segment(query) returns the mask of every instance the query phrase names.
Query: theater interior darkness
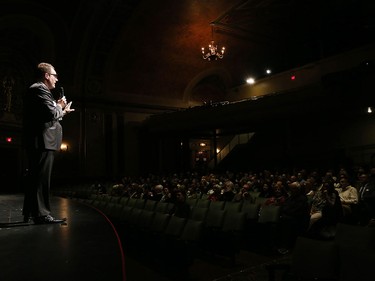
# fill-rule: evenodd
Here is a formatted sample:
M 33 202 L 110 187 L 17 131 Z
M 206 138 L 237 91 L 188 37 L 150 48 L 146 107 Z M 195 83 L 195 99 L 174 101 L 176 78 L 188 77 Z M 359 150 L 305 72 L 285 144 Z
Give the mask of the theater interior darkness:
M 375 165 L 375 85 L 375 2 L 371 0 L 304 0 L 178 0 L 107 0 L 89 1 L 1 0 L 0 19 L 0 191 L 2 198 L 2 223 L 10 219 L 9 209 L 18 211 L 27 171 L 22 139 L 23 96 L 33 81 L 33 70 L 39 62 L 48 62 L 54 65 L 60 78 L 53 95 L 59 95 L 62 87 L 66 96 L 76 111 L 62 121 L 64 146 L 57 152 L 53 172 L 53 184 L 58 188 L 65 184 L 92 183 L 99 180 L 115 181 L 125 176 L 135 177 L 147 174 L 166 174 L 193 170 L 201 172 L 289 167 L 329 167 L 341 165 Z M 55 206 L 62 214 L 80 212 L 70 223 L 68 230 L 61 226 L 61 241 L 80 232 L 81 224 L 95 218 L 103 224 L 102 232 L 110 231 L 103 217 L 82 205 L 56 197 Z M 213 40 L 219 51 L 225 46 L 225 53 L 207 58 L 208 47 Z M 17 230 L 36 232 L 27 227 L 14 227 L 9 232 L 18 237 Z M 96 229 L 89 222 L 86 231 Z M 117 250 L 116 240 L 111 240 Z M 140 265 L 139 270 L 148 271 Z

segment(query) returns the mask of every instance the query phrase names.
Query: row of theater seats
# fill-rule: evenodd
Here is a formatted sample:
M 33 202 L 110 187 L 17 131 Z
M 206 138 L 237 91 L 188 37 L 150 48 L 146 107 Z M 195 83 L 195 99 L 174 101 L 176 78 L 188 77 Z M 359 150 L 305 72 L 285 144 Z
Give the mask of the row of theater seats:
M 191 208 L 190 220 L 191 219 L 204 221 L 206 226 L 214 223 L 216 227 L 226 227 L 225 222 L 229 220 L 228 216 L 234 215 L 238 217 L 244 216 L 244 222 L 249 221 L 261 223 L 278 223 L 280 214 L 280 207 L 271 205 L 267 206 L 263 206 L 264 198 L 260 198 L 254 202 L 238 202 L 212 201 L 205 199 L 188 199 L 187 201 Z M 143 210 L 167 214 L 173 206 L 173 203 L 168 203 L 150 200 L 102 195 L 93 195 L 88 199 L 81 200 L 101 210 L 110 217 L 116 220 L 126 220 L 127 215 L 134 209 Z M 213 217 L 217 217 L 215 224 Z
M 218 255 L 223 255 L 229 257 L 231 262 L 235 262 L 236 255 L 250 241 L 254 241 L 254 234 L 268 226 L 277 223 L 279 219 L 280 207 L 276 206 L 263 206 L 258 202 L 226 202 L 222 201 L 212 202 L 206 199 L 188 199 L 191 210 L 189 218 L 181 218 L 169 215 L 169 211 L 174 204 L 149 200 L 103 195 L 93 195 L 92 198 L 80 200 L 98 209 L 108 216 L 115 224 L 129 245 L 139 245 L 146 246 L 142 253 L 147 253 L 151 254 L 163 249 L 163 256 L 166 261 L 172 255 L 176 261 L 176 257 L 190 257 L 190 262 L 198 254 L 203 252 Z M 258 235 L 263 238 L 269 236 Z M 175 254 L 176 249 L 181 252 Z

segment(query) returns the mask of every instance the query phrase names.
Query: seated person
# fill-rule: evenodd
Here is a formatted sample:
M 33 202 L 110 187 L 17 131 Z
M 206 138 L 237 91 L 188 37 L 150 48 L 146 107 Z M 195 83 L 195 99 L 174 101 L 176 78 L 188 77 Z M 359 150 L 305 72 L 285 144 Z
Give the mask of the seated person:
M 226 181 L 224 184 L 224 189 L 223 187 L 221 195 L 219 199 L 221 201 L 229 201 L 229 202 L 233 201 L 234 198 L 236 194 L 234 192 L 234 183 L 231 181 Z
M 359 176 L 360 182 L 358 189 L 359 193 L 358 216 L 358 220 L 361 225 L 373 225 L 375 218 L 375 168 L 371 168 L 370 173 L 371 174 L 363 173 Z
M 191 207 L 190 206 L 186 201 L 186 195 L 184 191 L 179 190 L 176 192 L 174 205 L 169 212 L 169 215 L 171 215 L 183 218 L 189 218 L 190 216 Z
M 270 197 L 266 200 L 264 204 L 267 205 L 274 205 L 279 206 L 283 205 L 288 194 L 287 194 L 285 185 L 283 181 L 279 180 L 277 180 L 273 186 L 273 188 Z
M 342 206 L 343 214 L 343 218 L 344 220 L 353 216 L 353 210 L 358 203 L 359 199 L 358 194 L 358 192 L 356 188 L 350 185 L 348 178 L 344 176 L 342 176 L 339 182 L 340 184 L 338 188 L 335 188 L 338 192 Z
M 289 194 L 281 208 L 281 214 L 279 226 L 279 239 L 278 243 L 279 248 L 278 251 L 282 254 L 286 254 L 290 249 L 294 247 L 294 243 L 299 235 L 303 235 L 306 231 L 308 226 L 310 216 L 309 213 L 310 207 L 308 203 L 308 199 L 304 191 L 299 182 L 293 182 L 289 184 Z
M 335 189 L 334 181 L 331 179 L 324 179 L 321 189 L 316 192 L 312 200 L 311 208 L 310 213 L 310 217 L 309 232 L 316 234 L 324 228 L 324 227 L 336 225 L 342 215 L 342 210 L 340 198 L 338 193 Z

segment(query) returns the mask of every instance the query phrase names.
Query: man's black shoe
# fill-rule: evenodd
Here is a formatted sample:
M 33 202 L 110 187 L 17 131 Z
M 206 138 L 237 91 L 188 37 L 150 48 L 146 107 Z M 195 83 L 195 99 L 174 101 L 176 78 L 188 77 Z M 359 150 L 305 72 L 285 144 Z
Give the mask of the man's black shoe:
M 24 216 L 23 221 L 25 223 L 29 223 L 34 219 L 32 217 L 28 216 Z
M 46 215 L 48 216 L 43 216 L 34 218 L 34 223 L 37 224 L 47 224 L 62 223 L 66 220 L 64 219 L 56 219 L 50 215 Z

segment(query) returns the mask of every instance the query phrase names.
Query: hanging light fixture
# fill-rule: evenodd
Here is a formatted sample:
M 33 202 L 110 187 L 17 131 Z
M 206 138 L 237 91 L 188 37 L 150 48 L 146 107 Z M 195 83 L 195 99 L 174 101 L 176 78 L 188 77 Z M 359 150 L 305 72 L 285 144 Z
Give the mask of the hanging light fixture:
M 207 59 L 209 61 L 213 60 L 217 60 L 218 58 L 222 59 L 224 55 L 225 51 L 225 47 L 222 47 L 220 51 L 218 51 L 218 48 L 213 39 L 213 35 L 214 31 L 212 26 L 212 37 L 211 44 L 208 45 L 208 51 L 206 52 L 204 47 L 201 48 L 203 59 Z

